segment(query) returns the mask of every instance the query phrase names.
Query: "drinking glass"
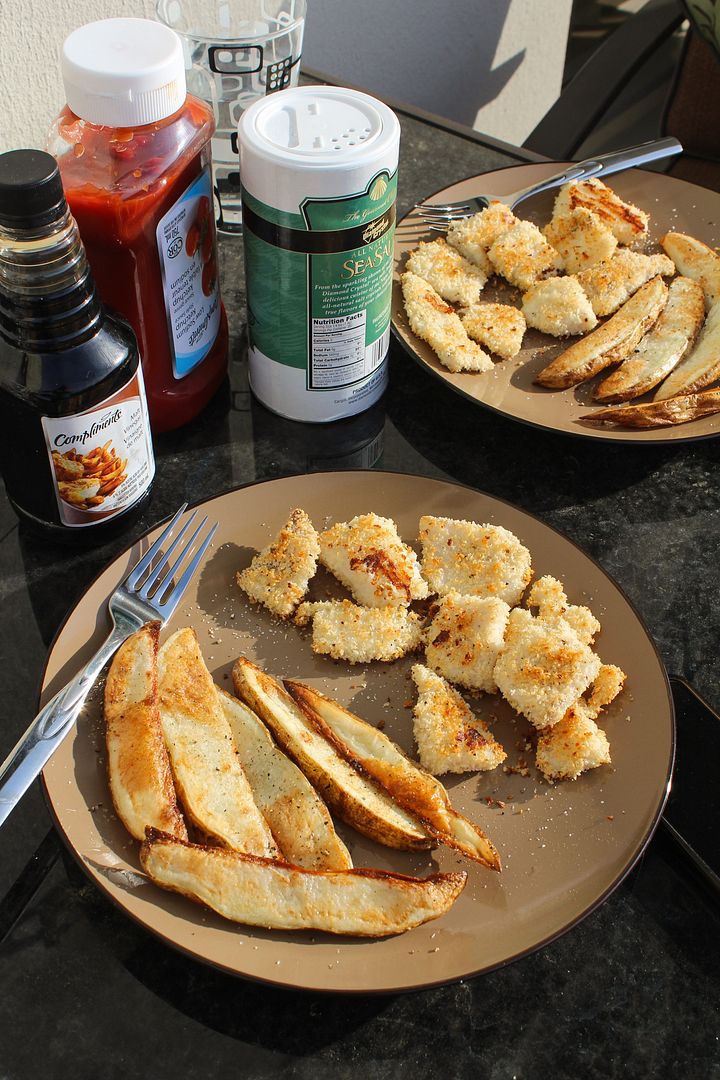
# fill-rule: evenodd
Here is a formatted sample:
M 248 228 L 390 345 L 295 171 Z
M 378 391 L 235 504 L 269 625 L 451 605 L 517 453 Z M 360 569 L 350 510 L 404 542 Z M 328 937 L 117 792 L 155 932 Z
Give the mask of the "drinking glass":
M 298 83 L 306 6 L 306 0 L 156 0 L 157 18 L 179 34 L 184 47 L 188 91 L 209 103 L 215 114 L 216 130 L 212 140 L 212 162 L 217 228 L 226 232 L 239 232 L 241 228 L 241 195 L 237 143 L 237 127 L 241 112 L 259 98 Z

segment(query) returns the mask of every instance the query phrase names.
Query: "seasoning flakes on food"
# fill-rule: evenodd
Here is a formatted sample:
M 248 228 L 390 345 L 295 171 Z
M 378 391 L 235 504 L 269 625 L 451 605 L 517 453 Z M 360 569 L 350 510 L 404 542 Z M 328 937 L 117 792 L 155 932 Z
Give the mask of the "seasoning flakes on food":
M 494 596 L 512 606 L 518 603 L 532 576 L 530 552 L 513 533 L 501 526 L 433 516 L 422 516 L 419 525 L 419 537 L 422 548 L 422 573 L 433 590 L 442 596 L 452 591 L 473 596 Z
M 277 616 L 286 617 L 291 615 L 306 593 L 310 579 L 315 575 L 320 549 L 317 534 L 307 513 L 301 509 L 294 509 L 275 539 L 258 553 L 247 568 L 236 575 L 236 582 L 252 601 L 261 603 Z
M 443 678 L 422 664 L 415 664 L 411 670 L 419 695 L 413 711 L 414 721 L 414 733 L 421 765 L 434 775 L 493 770 L 506 759 L 506 753 L 482 719 L 473 712 L 458 692 Z
M 413 550 L 401 540 L 396 525 L 391 519 L 368 513 L 354 517 L 351 521 L 336 523 L 319 535 L 320 560 L 351 592 L 358 603 L 371 607 L 383 607 L 389 604 L 409 605 L 412 600 L 425 598 L 428 594 L 428 586 L 421 574 L 417 556 Z

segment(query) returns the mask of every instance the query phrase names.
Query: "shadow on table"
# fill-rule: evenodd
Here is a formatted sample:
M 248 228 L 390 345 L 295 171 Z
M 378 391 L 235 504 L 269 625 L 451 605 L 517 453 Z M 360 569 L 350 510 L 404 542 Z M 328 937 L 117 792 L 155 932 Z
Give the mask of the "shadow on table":
M 200 963 L 169 947 L 118 912 L 85 877 L 71 856 L 64 852 L 65 867 L 72 886 L 96 929 L 102 934 L 105 945 L 137 980 L 155 995 L 194 1021 L 231 1038 L 290 1055 L 310 1055 L 344 1038 L 389 1007 L 397 996 L 364 996 L 330 995 L 282 989 L 233 976 Z
M 421 471 L 423 460 L 458 481 L 517 504 L 533 513 L 548 513 L 595 502 L 637 487 L 653 474 L 662 471 L 668 478 L 694 468 L 688 461 L 720 463 L 720 438 L 677 445 L 615 443 L 587 439 L 542 430 L 504 417 L 463 398 L 431 377 L 396 346 L 392 353 L 390 386 L 384 402 L 388 419 L 421 459 L 414 471 Z M 662 490 L 663 499 L 681 501 L 687 496 L 684 482 L 674 490 L 669 486 Z

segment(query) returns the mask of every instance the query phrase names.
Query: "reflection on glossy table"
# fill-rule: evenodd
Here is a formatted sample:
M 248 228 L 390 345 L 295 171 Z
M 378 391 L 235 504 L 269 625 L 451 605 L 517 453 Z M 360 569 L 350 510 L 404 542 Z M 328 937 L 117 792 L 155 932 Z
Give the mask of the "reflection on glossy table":
M 4 1080 L 73 1075 L 78 1078 L 259 1076 L 332 1077 L 444 1076 L 497 1078 L 718 1077 L 716 942 L 720 926 L 713 903 L 660 830 L 629 877 L 599 909 L 558 941 L 508 967 L 468 982 L 404 996 L 343 998 L 270 989 L 211 970 L 173 951 L 118 912 L 59 849 L 37 784 L 0 832 L 0 956 L 3 990 L 0 1012 L 0 1074 Z M 362 416 L 331 426 L 305 426 L 282 420 L 256 404 L 248 392 L 244 334 L 244 295 L 241 242 L 224 237 L 221 247 L 223 293 L 232 329 L 229 382 L 195 424 L 157 439 L 158 472 L 153 498 L 142 521 L 111 545 L 80 554 L 24 536 L 4 496 L 0 501 L 0 585 L 3 601 L 0 755 L 11 747 L 34 714 L 46 651 L 68 608 L 111 557 L 182 502 L 208 497 L 239 484 L 297 472 L 374 466 L 455 480 L 511 501 L 565 532 L 612 574 L 645 619 L 669 671 L 683 674 L 714 707 L 720 706 L 719 611 L 714 570 L 718 551 L 720 440 L 675 447 L 595 445 L 537 431 L 479 409 L 439 384 L 392 343 L 390 388 L 383 401 Z M 525 160 L 521 154 L 402 115 L 399 216 L 424 195 L 465 176 Z

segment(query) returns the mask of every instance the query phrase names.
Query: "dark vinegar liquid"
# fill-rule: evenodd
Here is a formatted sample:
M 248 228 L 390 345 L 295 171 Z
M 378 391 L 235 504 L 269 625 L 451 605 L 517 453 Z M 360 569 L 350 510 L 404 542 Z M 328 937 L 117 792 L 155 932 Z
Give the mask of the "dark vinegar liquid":
M 18 516 L 35 531 L 53 535 L 73 543 L 101 542 L 122 530 L 140 513 L 150 495 L 150 488 L 133 504 L 115 516 L 81 528 L 68 528 L 61 520 L 41 417 L 72 416 L 103 403 L 131 379 L 139 364 L 139 355 L 131 329 L 119 320 L 105 318 L 99 330 L 85 341 L 60 351 L 28 352 L 14 344 L 0 331 L 0 461 L 8 496 Z M 2 315 L 7 315 L 7 306 L 3 305 Z

